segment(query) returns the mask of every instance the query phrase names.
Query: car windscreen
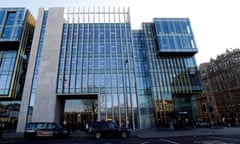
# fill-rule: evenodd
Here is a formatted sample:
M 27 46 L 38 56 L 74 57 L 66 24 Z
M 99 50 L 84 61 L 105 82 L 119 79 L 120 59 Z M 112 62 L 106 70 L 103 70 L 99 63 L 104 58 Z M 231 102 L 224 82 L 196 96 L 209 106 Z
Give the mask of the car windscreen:
M 33 129 L 37 128 L 37 124 L 35 123 L 28 123 L 26 127 L 26 128 Z
M 31 129 L 41 129 L 46 128 L 46 125 L 48 124 L 44 123 L 28 123 L 26 128 Z

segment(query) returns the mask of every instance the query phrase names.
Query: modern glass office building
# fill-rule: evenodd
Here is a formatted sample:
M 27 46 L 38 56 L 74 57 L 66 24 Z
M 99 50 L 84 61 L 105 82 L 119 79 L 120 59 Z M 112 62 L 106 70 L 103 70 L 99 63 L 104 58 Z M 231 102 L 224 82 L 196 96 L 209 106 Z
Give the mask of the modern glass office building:
M 11 125 L 16 126 L 16 123 L 19 112 L 20 105 L 20 101 L 22 96 L 24 85 L 26 72 L 27 68 L 29 53 L 30 53 L 31 43 L 33 36 L 35 21 L 30 12 L 25 8 L 0 8 L 0 121 Z
M 190 24 L 189 19 L 185 18 L 156 18 L 150 23 L 143 23 L 141 30 L 132 30 L 129 9 L 121 8 L 75 8 L 71 9 L 57 8 L 50 8 L 47 10 L 39 9 L 36 27 L 33 40 L 29 66 L 27 72 L 20 112 L 17 131 L 22 132 L 27 121 L 45 121 L 71 125 L 75 128 L 81 128 L 87 123 L 98 120 L 113 121 L 123 127 L 143 129 L 166 125 L 172 119 L 176 119 L 186 117 L 194 119 L 194 111 L 196 108 L 194 104 L 194 99 L 201 91 L 201 87 L 197 67 L 194 56 L 198 52 L 194 39 Z

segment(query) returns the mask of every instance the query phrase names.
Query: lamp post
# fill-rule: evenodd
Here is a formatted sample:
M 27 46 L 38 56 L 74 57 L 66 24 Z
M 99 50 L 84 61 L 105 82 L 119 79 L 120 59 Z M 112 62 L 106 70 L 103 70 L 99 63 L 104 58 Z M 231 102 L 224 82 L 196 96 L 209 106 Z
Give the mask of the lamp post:
M 211 113 L 208 102 L 206 102 L 205 104 L 204 102 L 204 106 L 206 111 L 208 115 L 209 121 L 210 126 L 212 126 L 212 122 Z
M 133 104 L 132 95 L 131 88 L 130 73 L 129 75 L 130 71 L 129 64 L 127 68 L 128 60 L 129 59 L 125 60 L 125 72 L 127 72 L 127 74 L 124 74 L 126 75 L 124 76 L 128 78 L 125 78 L 126 94 L 126 114 L 127 112 L 126 119 L 126 127 L 129 128 L 129 123 L 131 122 L 131 126 L 132 126 L 131 129 L 132 127 L 134 131 L 135 129 L 135 124 L 134 111 Z M 128 115 L 128 96 L 130 100 L 130 109 L 131 121 L 130 121 L 129 122 Z M 127 90 L 129 87 L 129 97 L 127 91 Z
M 125 120 L 126 118 L 125 123 L 127 129 L 128 127 L 128 104 L 127 89 L 127 81 L 126 83 L 127 79 L 126 70 L 127 68 L 126 67 L 128 62 L 128 58 L 127 61 L 126 59 L 124 63 L 125 69 L 124 73 L 125 75 L 125 79 L 124 77 L 125 81 Z
M 12 112 L 12 109 L 13 105 L 11 103 L 8 108 L 8 121 L 11 125 Z

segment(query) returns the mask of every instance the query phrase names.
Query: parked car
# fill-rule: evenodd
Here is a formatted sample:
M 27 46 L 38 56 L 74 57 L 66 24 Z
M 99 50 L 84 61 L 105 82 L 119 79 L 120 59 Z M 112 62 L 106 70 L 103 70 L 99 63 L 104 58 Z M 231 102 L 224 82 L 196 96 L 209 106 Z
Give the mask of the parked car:
M 98 139 L 102 137 L 120 137 L 125 138 L 129 137 L 130 134 L 130 130 L 126 128 L 121 128 L 116 124 L 112 122 L 107 122 L 103 121 L 105 122 L 92 122 L 90 125 L 89 132 L 87 132 L 91 135 L 93 135 Z
M 56 124 L 57 123 L 45 122 L 31 122 L 27 124 L 24 133 L 24 137 L 27 138 L 45 137 L 58 137 L 65 138 L 69 137 L 69 130 L 61 127 Z

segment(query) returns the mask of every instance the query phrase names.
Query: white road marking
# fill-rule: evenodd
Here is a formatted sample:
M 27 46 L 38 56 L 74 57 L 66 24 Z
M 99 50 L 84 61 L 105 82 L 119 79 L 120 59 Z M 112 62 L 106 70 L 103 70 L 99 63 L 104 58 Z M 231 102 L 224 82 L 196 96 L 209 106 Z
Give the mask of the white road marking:
M 214 140 L 210 141 L 212 140 L 208 140 L 204 141 L 194 141 L 195 144 L 235 144 L 233 143 L 227 143 L 220 141 Z
M 238 139 L 227 138 L 217 137 L 211 137 L 209 138 L 218 139 L 227 140 L 240 142 L 240 140 Z
M 158 139 L 161 141 L 170 142 L 168 143 L 175 144 L 181 144 L 173 141 L 162 139 Z
M 142 143 L 139 144 L 146 144 L 150 142 L 146 141 Z

